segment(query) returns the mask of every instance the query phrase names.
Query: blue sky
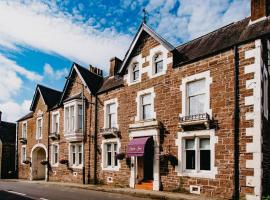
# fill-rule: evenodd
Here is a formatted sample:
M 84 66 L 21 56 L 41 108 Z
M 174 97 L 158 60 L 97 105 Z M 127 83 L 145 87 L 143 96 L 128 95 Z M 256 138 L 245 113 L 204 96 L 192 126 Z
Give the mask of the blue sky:
M 142 9 L 146 8 L 148 15 L 147 23 L 157 32 L 175 46 L 200 36 L 222 26 L 246 17 L 250 15 L 250 0 L 132 0 L 78 0 L 74 1 L 62 0 L 45 1 L 39 0 L 0 0 L 0 7 L 0 108 L 3 112 L 3 120 L 15 121 L 20 117 L 28 112 L 36 84 L 39 83 L 62 91 L 66 77 L 73 61 L 77 62 L 86 67 L 91 64 L 100 68 L 107 72 L 110 58 L 116 56 L 122 59 L 128 47 L 142 20 Z

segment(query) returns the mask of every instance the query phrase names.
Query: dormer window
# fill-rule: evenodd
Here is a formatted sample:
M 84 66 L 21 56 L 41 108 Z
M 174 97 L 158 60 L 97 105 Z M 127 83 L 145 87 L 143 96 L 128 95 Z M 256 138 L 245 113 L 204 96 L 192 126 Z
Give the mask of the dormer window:
M 163 58 L 161 53 L 157 53 L 159 54 L 155 54 L 154 57 L 154 73 L 157 74 L 163 71 Z
M 134 82 L 138 81 L 139 77 L 139 64 L 138 63 L 134 63 L 133 65 L 132 72 L 132 78 L 133 82 Z

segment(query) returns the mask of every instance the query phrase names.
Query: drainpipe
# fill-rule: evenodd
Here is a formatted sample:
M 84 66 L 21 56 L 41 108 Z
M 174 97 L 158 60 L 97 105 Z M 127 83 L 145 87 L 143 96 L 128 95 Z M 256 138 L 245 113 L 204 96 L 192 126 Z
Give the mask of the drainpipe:
M 94 140 L 94 184 L 97 184 L 97 128 L 98 130 L 97 126 L 98 112 L 97 114 L 98 108 L 98 96 L 96 93 L 95 98 L 95 125 Z
M 239 104 L 239 56 L 238 47 L 236 44 L 234 47 L 234 186 L 233 199 L 235 200 L 239 200 L 240 196 L 239 185 L 239 123 L 240 125 L 239 118 L 239 111 L 240 113 Z
M 48 137 L 47 141 L 48 143 L 48 148 L 47 152 L 48 150 L 48 156 L 47 154 L 48 158 L 47 158 L 48 160 L 49 161 L 50 159 L 50 140 L 49 136 L 51 128 L 50 125 L 51 127 L 51 122 L 50 124 L 51 118 L 50 120 L 51 113 L 49 109 L 48 116 Z M 50 164 L 50 163 L 51 162 L 48 162 L 47 167 L 47 177 L 46 181 L 49 181 Z
M 91 178 L 90 173 L 91 173 L 90 168 L 90 161 L 91 145 L 91 136 L 92 120 L 92 102 L 93 96 L 91 92 L 90 107 L 90 115 L 89 124 L 90 122 L 89 127 L 90 125 L 89 130 L 90 130 L 88 136 L 88 172 L 87 179 L 87 183 L 90 184 L 90 176 Z
M 82 109 L 82 128 L 83 138 L 82 151 L 82 155 L 83 159 L 82 157 L 83 163 L 82 172 L 83 180 L 83 184 L 85 184 L 85 142 L 86 138 L 85 133 L 85 106 L 84 91 L 84 84 L 82 84 L 82 104 L 83 102 Z
M 15 146 L 16 144 L 15 149 L 15 173 L 13 178 L 18 178 L 18 134 L 19 122 L 16 122 L 16 139 Z

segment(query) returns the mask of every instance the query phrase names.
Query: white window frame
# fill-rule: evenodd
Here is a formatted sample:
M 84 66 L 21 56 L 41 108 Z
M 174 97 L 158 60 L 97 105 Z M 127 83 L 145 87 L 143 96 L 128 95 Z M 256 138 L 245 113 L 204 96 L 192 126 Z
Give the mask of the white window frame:
M 36 120 L 36 140 L 41 140 L 43 136 L 43 117 L 38 117 Z M 39 131 L 38 123 L 39 119 L 41 122 L 41 132 L 39 135 L 38 129 Z
M 25 164 L 22 162 L 25 161 L 27 157 L 26 149 L 26 145 L 22 145 L 21 148 L 21 164 Z M 25 149 L 25 156 L 23 153 L 23 149 Z
M 202 178 L 207 178 L 214 179 L 216 174 L 217 174 L 217 167 L 215 167 L 215 145 L 218 141 L 218 137 L 216 135 L 215 137 L 215 132 L 214 128 L 209 130 L 202 130 L 194 131 L 182 132 L 178 132 L 178 137 L 176 140 L 176 146 L 178 146 L 178 166 L 176 167 L 176 171 L 178 174 L 178 176 L 184 176 Z M 198 141 L 200 140 L 197 138 L 209 138 L 210 140 L 210 144 L 211 166 L 211 170 L 200 170 L 199 167 L 199 157 L 197 154 L 196 165 L 195 170 L 188 170 L 186 169 L 185 152 L 185 140 L 188 139 L 194 139 L 195 137 L 195 147 L 197 144 L 197 148 L 199 151 Z
M 138 55 L 132 58 L 129 65 L 127 69 L 128 69 L 128 73 L 129 74 L 125 75 L 124 79 L 126 80 L 128 85 L 131 85 L 136 84 L 141 82 L 142 70 L 143 69 L 142 66 L 143 63 L 142 56 L 141 54 Z M 133 71 L 134 63 L 137 63 L 139 68 L 139 78 L 135 81 L 133 81 Z
M 24 121 L 22 124 L 22 133 L 21 137 L 27 139 L 27 133 L 28 125 L 27 121 Z M 25 134 L 24 131 L 24 125 L 25 127 Z
M 59 111 L 56 111 L 52 112 L 52 114 L 51 119 L 52 117 L 52 121 L 51 124 L 52 122 L 51 132 L 54 133 L 59 134 L 60 130 L 60 112 Z M 54 116 L 57 115 L 58 126 L 57 129 L 58 130 L 56 133 L 55 129 L 55 125 Z
M 120 151 L 121 146 L 120 139 L 118 138 L 114 138 L 112 139 L 106 139 L 102 140 L 101 148 L 102 152 L 101 166 L 102 170 L 107 171 L 119 171 L 121 167 L 120 165 L 121 165 L 120 161 L 118 159 L 118 165 L 116 166 L 114 166 L 115 157 L 116 156 L 112 155 L 113 158 L 112 161 L 113 165 L 112 166 L 108 166 L 106 165 L 107 161 L 107 157 L 106 144 L 110 143 L 113 144 L 117 144 L 117 148 L 116 153 L 118 154 Z
M 149 94 L 151 95 L 151 119 L 148 119 L 147 121 L 156 119 L 156 113 L 154 107 L 155 109 L 154 100 L 156 95 L 154 91 L 154 87 L 150 88 L 148 88 L 148 89 L 137 92 L 136 102 L 137 104 L 137 114 L 135 118 L 136 123 L 137 122 L 141 121 L 145 121 L 143 120 L 142 105 L 142 96 Z
M 132 64 L 132 69 L 131 67 L 132 72 L 131 77 L 132 82 L 136 82 L 139 81 L 140 74 L 140 70 L 139 63 L 137 62 L 133 63 Z M 139 73 L 138 74 L 138 76 L 135 80 L 135 72 Z M 136 65 L 137 69 L 135 70 L 134 70 Z
M 60 150 L 59 149 L 59 143 L 52 143 L 51 146 L 51 165 L 54 167 L 58 167 L 59 163 L 59 156 L 60 158 L 59 154 Z M 56 164 L 55 162 L 55 155 L 54 146 L 57 146 L 57 150 L 58 156 Z
M 153 70 L 152 68 L 153 75 L 157 75 L 163 72 L 164 70 L 164 56 L 162 52 L 156 52 L 152 58 L 152 64 L 153 62 L 152 66 Z M 156 67 L 156 63 L 159 63 L 157 62 L 162 62 L 162 70 L 163 71 L 157 72 Z M 156 60 L 157 56 L 158 58 L 160 59 Z
M 111 104 L 115 104 L 116 110 L 116 121 L 115 128 L 119 128 L 118 119 L 118 102 L 117 98 L 113 98 L 115 99 L 111 99 L 104 102 L 104 125 L 103 127 L 104 129 L 109 127 L 108 111 L 108 106 Z
M 180 89 L 182 96 L 182 114 L 181 112 L 179 116 L 182 117 L 189 115 L 189 113 L 187 103 L 187 87 L 188 83 L 203 79 L 205 79 L 205 89 L 206 89 L 205 93 L 206 97 L 205 107 L 205 111 L 208 115 L 209 113 L 210 119 L 212 116 L 212 110 L 210 107 L 210 86 L 212 82 L 212 77 L 210 77 L 210 71 L 207 71 L 189 76 L 188 76 L 182 79 L 182 84 L 180 85 Z
M 78 107 L 79 105 L 82 106 L 82 101 L 79 99 L 75 99 L 75 100 L 65 103 L 64 104 L 64 135 L 71 135 L 75 133 L 76 132 L 81 131 L 81 129 L 78 129 L 78 109 L 79 111 Z M 72 131 L 71 127 L 71 107 L 74 106 L 74 126 Z M 66 118 L 66 111 L 67 107 L 69 110 L 69 128 L 67 127 Z M 84 113 L 83 114 L 84 116 Z
M 263 96 L 264 100 L 263 108 L 264 110 L 264 116 L 268 121 L 269 110 L 268 99 L 269 95 L 268 91 L 269 83 L 269 78 L 268 73 L 265 67 L 264 66 L 263 81 L 263 88 L 264 98 Z
M 77 143 L 69 143 L 69 165 L 71 168 L 75 168 L 82 169 L 83 163 L 83 143 L 81 142 Z M 74 164 L 70 161 L 72 161 L 72 152 L 73 154 L 71 147 L 72 149 L 73 144 L 75 147 L 75 164 Z M 81 154 L 82 156 L 81 161 L 82 161 L 80 165 L 79 162 L 79 146 L 81 146 Z

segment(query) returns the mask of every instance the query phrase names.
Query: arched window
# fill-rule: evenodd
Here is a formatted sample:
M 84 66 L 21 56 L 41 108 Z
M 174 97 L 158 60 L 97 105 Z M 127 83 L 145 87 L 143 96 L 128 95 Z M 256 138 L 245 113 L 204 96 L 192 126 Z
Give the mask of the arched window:
M 133 65 L 132 72 L 133 77 L 132 75 L 133 81 L 137 81 L 139 78 L 139 67 L 138 63 L 134 63 Z
M 159 73 L 163 71 L 163 61 L 162 54 L 160 53 L 156 54 L 154 56 L 154 72 L 155 74 Z

